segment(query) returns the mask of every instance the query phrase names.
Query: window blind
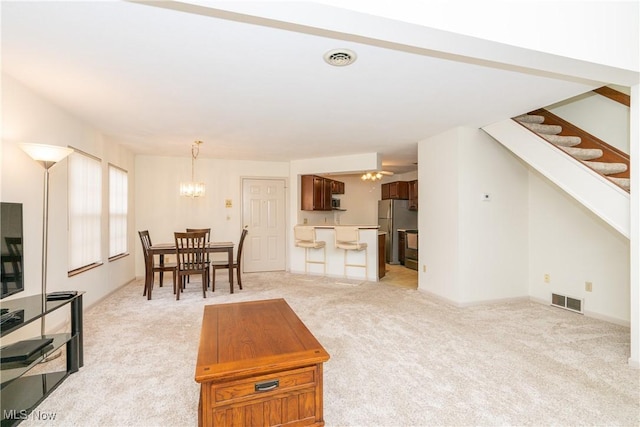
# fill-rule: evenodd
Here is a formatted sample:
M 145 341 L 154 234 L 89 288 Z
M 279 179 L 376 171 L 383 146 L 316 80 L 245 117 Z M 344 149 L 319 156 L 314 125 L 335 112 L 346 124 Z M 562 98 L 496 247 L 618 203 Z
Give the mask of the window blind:
M 101 226 L 102 194 L 102 179 L 101 160 L 76 150 L 70 155 L 68 164 L 69 170 L 68 184 L 69 192 L 69 272 L 97 263 L 101 263 Z
M 127 253 L 127 244 L 128 238 L 127 234 L 128 200 L 128 175 L 126 171 L 113 165 L 109 165 L 109 258 Z

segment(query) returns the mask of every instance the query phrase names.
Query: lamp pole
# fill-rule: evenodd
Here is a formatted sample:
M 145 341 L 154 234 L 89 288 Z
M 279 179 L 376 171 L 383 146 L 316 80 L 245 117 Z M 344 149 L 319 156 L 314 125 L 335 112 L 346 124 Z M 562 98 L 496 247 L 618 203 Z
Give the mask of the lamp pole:
M 49 193 L 49 170 L 50 168 L 73 152 L 73 149 L 67 147 L 36 144 L 20 144 L 20 148 L 26 152 L 31 158 L 41 164 L 45 168 L 44 175 L 43 210 L 42 247 L 42 266 L 41 289 L 41 308 L 42 312 L 41 321 L 41 335 L 45 336 L 45 318 L 44 314 L 46 310 L 47 276 L 48 236 Z

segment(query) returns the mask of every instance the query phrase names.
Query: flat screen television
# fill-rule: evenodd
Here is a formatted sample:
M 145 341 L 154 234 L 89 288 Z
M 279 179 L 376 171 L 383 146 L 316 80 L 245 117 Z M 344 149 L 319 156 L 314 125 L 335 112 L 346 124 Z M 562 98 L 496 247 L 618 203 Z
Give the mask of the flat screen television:
M 0 225 L 1 269 L 1 288 L 0 299 L 24 290 L 23 263 L 23 212 L 21 203 L 16 203 L 0 202 Z

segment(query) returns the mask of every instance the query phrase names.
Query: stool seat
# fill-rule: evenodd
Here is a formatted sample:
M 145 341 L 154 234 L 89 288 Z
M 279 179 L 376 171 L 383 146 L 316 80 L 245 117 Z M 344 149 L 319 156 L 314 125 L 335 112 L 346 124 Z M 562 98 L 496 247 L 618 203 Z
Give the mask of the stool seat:
M 350 250 L 354 250 L 359 251 L 367 248 L 367 243 L 359 242 L 336 242 L 336 247 L 340 249 Z
M 306 248 L 314 249 L 318 249 L 322 248 L 326 246 L 326 242 L 322 241 L 298 241 L 297 243 L 296 241 L 296 246 Z

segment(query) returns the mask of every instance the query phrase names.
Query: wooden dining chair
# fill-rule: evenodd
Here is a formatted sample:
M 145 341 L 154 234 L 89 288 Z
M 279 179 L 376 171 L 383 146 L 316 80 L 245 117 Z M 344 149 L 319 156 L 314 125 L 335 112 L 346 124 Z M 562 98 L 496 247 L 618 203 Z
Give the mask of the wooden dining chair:
M 205 232 L 206 234 L 206 243 L 210 243 L 211 232 L 211 228 L 186 228 L 186 232 Z M 209 254 L 207 251 L 207 261 L 210 261 Z M 186 277 L 186 282 L 189 283 L 190 279 L 189 280 L 189 276 Z
M 177 285 L 176 276 L 177 263 L 165 263 L 163 262 L 156 264 L 152 254 L 148 251 L 152 244 L 148 230 L 143 231 L 139 231 L 139 235 L 141 240 L 143 251 L 145 266 L 145 285 L 143 293 L 143 296 L 147 295 L 147 299 L 151 299 L 151 293 L 154 283 L 155 273 L 158 272 L 160 281 L 159 287 L 163 285 L 163 272 L 172 272 L 173 284 L 173 291 L 175 294 Z
M 237 280 L 239 288 L 242 290 L 241 273 L 241 259 L 243 250 L 243 246 L 245 238 L 248 233 L 248 229 L 244 228 L 241 233 L 236 259 L 230 267 L 228 260 L 213 261 L 211 264 L 213 272 L 212 273 L 212 291 L 215 291 L 215 282 L 216 270 L 221 269 L 230 269 L 228 268 L 236 269 Z M 230 293 L 233 293 L 233 285 L 234 284 L 230 283 Z
M 180 294 L 184 288 L 185 278 L 191 275 L 202 275 L 202 285 L 203 297 L 206 298 L 206 291 L 209 284 L 209 278 L 210 264 L 207 257 L 206 244 L 206 232 L 174 232 L 177 261 L 177 278 L 178 284 L 176 292 L 176 300 L 180 300 Z

